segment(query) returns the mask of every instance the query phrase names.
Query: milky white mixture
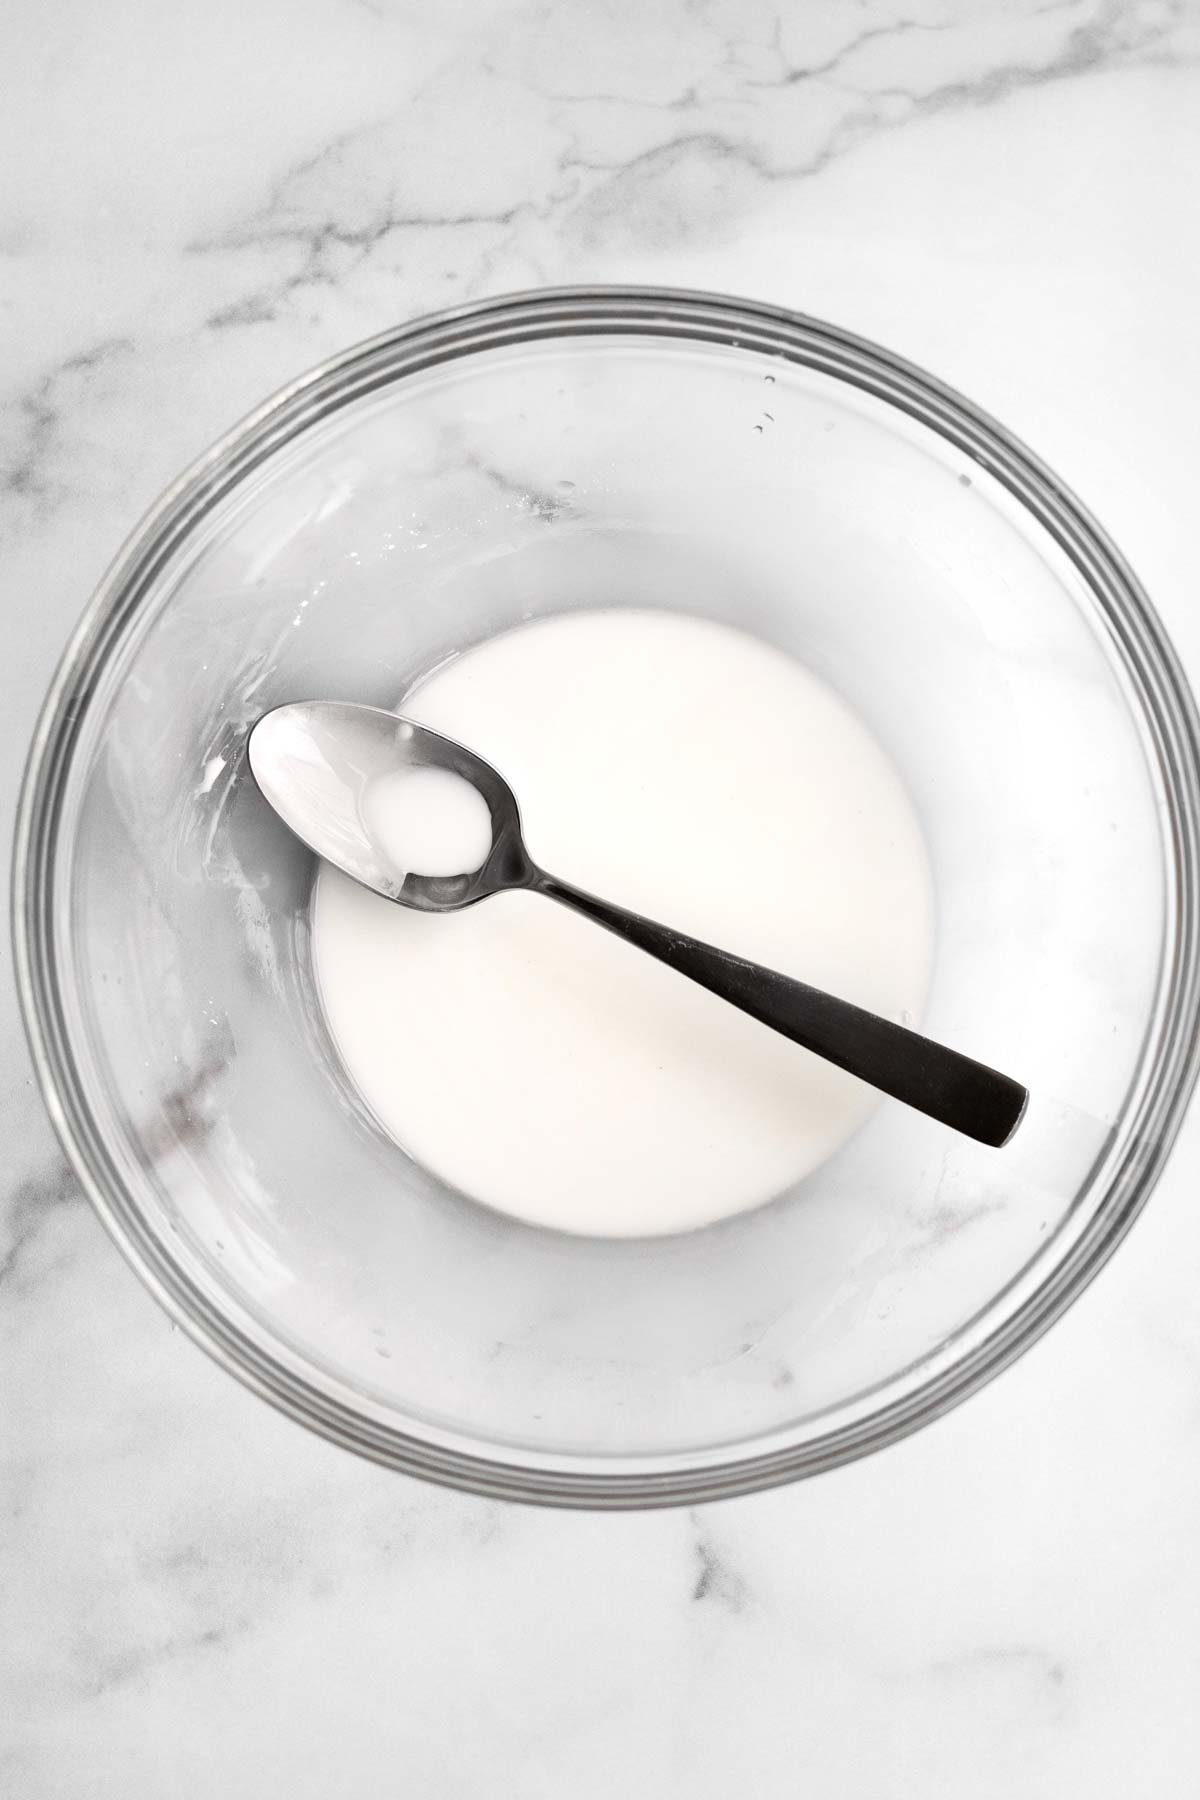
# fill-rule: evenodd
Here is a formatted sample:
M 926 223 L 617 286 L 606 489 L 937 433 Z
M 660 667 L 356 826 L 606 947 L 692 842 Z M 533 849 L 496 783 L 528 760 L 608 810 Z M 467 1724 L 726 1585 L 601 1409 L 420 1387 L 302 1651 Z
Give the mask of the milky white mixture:
M 385 1129 L 412 1156 L 471 1197 L 536 1223 L 577 1232 L 628 1235 L 681 1231 L 754 1206 L 786 1189 L 836 1151 L 877 1101 L 874 1093 L 638 951 L 541 896 L 506 893 L 452 915 L 420 915 L 378 897 L 325 866 L 314 897 L 314 957 L 327 1020 L 351 1078 Z M 609 899 L 905 1022 L 919 1023 L 931 955 L 931 884 L 925 846 L 910 802 L 889 761 L 857 716 L 807 669 L 760 641 L 723 626 L 677 614 L 619 610 L 576 612 L 529 624 L 473 648 L 437 671 L 403 701 L 403 712 L 474 748 L 505 775 L 519 798 L 528 847 L 542 866 Z M 484 823 L 454 777 L 415 796 L 411 775 L 372 794 L 372 823 L 436 874 L 462 849 L 462 869 L 478 866 Z
M 472 785 L 449 770 L 433 768 L 401 769 L 369 781 L 360 803 L 363 822 L 373 842 L 388 856 L 397 872 L 436 876 L 476 871 L 485 860 L 492 843 L 491 817 L 485 800 Z

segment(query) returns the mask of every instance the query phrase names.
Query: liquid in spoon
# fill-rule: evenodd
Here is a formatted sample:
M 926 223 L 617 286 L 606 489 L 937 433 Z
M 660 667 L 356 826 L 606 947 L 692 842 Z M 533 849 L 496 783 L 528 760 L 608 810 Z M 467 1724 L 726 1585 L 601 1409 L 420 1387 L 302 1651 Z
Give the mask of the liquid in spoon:
M 376 776 L 367 783 L 358 805 L 369 835 L 399 871 L 420 875 L 445 876 L 478 870 L 487 858 L 492 838 L 491 816 L 484 798 L 470 782 L 448 770 L 431 768 L 398 769 Z

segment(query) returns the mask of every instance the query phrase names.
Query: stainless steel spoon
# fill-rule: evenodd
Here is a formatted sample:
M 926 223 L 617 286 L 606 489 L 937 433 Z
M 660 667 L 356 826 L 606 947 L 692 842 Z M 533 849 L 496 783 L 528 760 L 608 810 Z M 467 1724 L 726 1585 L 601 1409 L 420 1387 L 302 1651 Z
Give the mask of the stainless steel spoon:
M 1000 1147 L 1010 1138 L 1025 1111 L 1028 1091 L 1014 1080 L 885 1018 L 598 898 L 538 868 L 525 848 L 516 797 L 499 773 L 474 752 L 421 725 L 380 709 L 334 701 L 285 705 L 263 715 L 250 734 L 249 761 L 258 786 L 275 811 L 305 844 L 360 883 L 405 906 L 432 913 L 459 910 L 506 889 L 526 889 L 562 903 L 642 949 L 780 1033 L 895 1098 L 982 1143 Z M 473 785 L 489 807 L 492 844 L 480 868 L 450 876 L 414 874 L 399 867 L 365 825 L 362 798 L 370 781 L 405 768 L 449 770 Z

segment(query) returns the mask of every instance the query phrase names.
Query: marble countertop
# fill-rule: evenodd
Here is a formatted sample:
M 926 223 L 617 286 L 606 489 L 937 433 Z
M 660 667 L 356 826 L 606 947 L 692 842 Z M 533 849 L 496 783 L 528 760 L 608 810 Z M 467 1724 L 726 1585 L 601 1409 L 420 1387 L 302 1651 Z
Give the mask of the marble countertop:
M 697 1511 L 611 1517 L 537 1512 L 440 1492 L 358 1462 L 279 1417 L 211 1365 L 143 1293 L 64 1170 L 31 1080 L 4 947 L 0 963 L 0 1792 L 14 1800 L 416 1800 L 784 1797 L 1021 1800 L 1192 1795 L 1200 1751 L 1200 1206 L 1200 1119 L 1193 1115 L 1146 1215 L 1092 1289 L 1018 1365 L 942 1422 L 872 1460 L 788 1490 Z M 62 643 L 117 542 L 169 478 L 264 393 L 337 348 L 429 308 L 538 283 L 625 279 L 736 290 L 829 317 L 915 358 L 996 412 L 1061 472 L 1112 531 L 1146 583 L 1195 678 L 1200 676 L 1194 481 L 1200 462 L 1200 212 L 1200 11 L 1168 0 L 810 0 L 539 0 L 274 0 L 16 4 L 3 25 L 0 409 L 0 791 L 9 818 L 36 709 Z

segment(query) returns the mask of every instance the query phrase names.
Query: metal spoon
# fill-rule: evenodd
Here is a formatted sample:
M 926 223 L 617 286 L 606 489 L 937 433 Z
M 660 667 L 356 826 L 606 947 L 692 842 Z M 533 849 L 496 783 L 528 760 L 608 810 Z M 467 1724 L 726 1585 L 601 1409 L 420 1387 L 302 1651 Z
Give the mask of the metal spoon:
M 780 1033 L 889 1095 L 982 1143 L 1000 1147 L 1010 1138 L 1025 1111 L 1028 1091 L 1014 1080 L 885 1018 L 598 898 L 538 868 L 525 848 L 516 798 L 502 776 L 476 753 L 425 727 L 378 708 L 335 702 L 309 702 L 282 706 L 261 717 L 249 737 L 249 763 L 262 794 L 293 832 L 316 853 L 368 888 L 424 913 L 459 910 L 506 889 L 526 889 L 562 903 L 642 949 Z M 449 770 L 471 784 L 485 800 L 491 819 L 492 844 L 480 868 L 451 875 L 418 875 L 399 868 L 364 824 L 363 796 L 370 781 L 406 768 Z

